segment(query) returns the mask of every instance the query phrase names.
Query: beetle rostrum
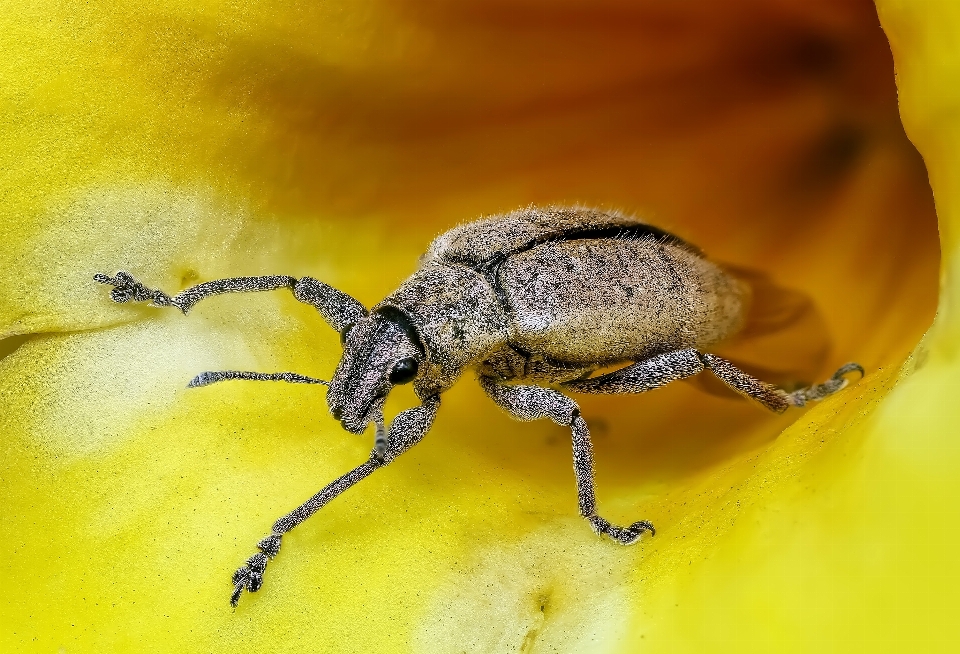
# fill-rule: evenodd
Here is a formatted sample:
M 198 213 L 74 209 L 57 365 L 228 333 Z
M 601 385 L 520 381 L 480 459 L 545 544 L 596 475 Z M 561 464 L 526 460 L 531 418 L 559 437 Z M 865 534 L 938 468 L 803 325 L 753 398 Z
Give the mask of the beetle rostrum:
M 328 485 L 273 525 L 272 533 L 258 544 L 259 551 L 234 573 L 231 605 L 236 606 L 243 591 L 258 591 L 268 562 L 279 553 L 282 536 L 338 495 L 419 442 L 430 429 L 442 395 L 468 368 L 475 370 L 485 394 L 517 420 L 548 419 L 570 429 L 579 511 L 594 530 L 622 545 L 631 545 L 654 526 L 643 519 L 624 527 L 598 516 L 594 490 L 593 451 L 589 429 L 570 393 L 615 394 L 644 392 L 706 371 L 734 391 L 778 412 L 823 398 L 847 386 L 846 374 L 864 371 L 857 363 L 844 364 L 828 381 L 789 392 L 762 381 L 710 350 L 740 333 L 748 334 L 758 295 L 750 277 L 708 260 L 700 250 L 671 234 L 626 215 L 581 208 L 529 208 L 464 224 L 435 238 L 414 274 L 369 311 L 354 298 L 313 278 L 282 276 L 241 277 L 204 282 L 172 296 L 145 286 L 128 273 L 96 274 L 94 280 L 114 287 L 110 297 L 116 302 L 140 301 L 187 312 L 201 299 L 224 293 L 291 289 L 297 300 L 312 305 L 341 338 L 344 353 L 330 382 L 290 372 L 208 371 L 192 379 L 189 388 L 234 379 L 326 384 L 329 410 L 348 432 L 359 434 L 375 424 L 375 444 L 368 459 Z M 411 383 L 421 404 L 398 414 L 387 429 L 383 415 L 384 402 L 394 385 Z

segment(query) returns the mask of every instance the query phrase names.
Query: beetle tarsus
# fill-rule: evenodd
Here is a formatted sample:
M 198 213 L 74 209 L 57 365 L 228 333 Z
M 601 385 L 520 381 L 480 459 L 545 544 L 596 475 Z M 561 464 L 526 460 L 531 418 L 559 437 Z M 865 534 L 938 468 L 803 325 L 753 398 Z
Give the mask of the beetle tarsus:
M 262 587 L 264 573 L 268 562 L 276 556 L 280 549 L 282 534 L 273 533 L 260 541 L 257 546 L 260 552 L 249 558 L 246 563 L 234 573 L 232 580 L 234 588 L 230 601 L 231 605 L 236 608 L 243 591 L 256 592 Z
M 263 575 L 269 558 L 264 553 L 258 553 L 249 558 L 246 564 L 237 570 L 234 574 L 232 579 L 234 586 L 234 592 L 232 593 L 230 603 L 236 609 L 240 597 L 243 591 L 256 592 L 261 588 L 263 580 Z
M 635 522 L 628 527 L 621 527 L 613 524 L 597 515 L 587 516 L 587 519 L 596 533 L 602 535 L 606 535 L 622 545 L 632 545 L 639 541 L 642 535 L 645 531 L 649 531 L 651 535 L 655 535 L 655 527 L 648 521 L 644 520 Z
M 257 544 L 257 548 L 270 559 L 275 558 L 279 552 L 282 538 L 282 534 L 272 533 L 271 535 L 264 538 Z
M 824 383 L 816 384 L 785 394 L 786 401 L 793 406 L 803 407 L 808 402 L 821 400 L 845 388 L 850 382 L 845 376 L 856 371 L 862 380 L 865 373 L 863 367 L 859 364 L 851 362 L 842 366 Z
M 638 533 L 639 534 L 645 531 L 649 531 L 652 537 L 656 535 L 656 530 L 654 526 L 651 522 L 645 520 L 641 520 L 634 523 L 629 527 L 630 530 Z

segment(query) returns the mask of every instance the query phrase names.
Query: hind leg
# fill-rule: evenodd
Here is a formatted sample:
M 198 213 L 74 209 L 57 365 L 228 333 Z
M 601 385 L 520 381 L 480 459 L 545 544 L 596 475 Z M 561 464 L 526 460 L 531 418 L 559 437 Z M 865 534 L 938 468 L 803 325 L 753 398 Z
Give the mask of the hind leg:
M 694 349 L 685 349 L 661 354 L 598 377 L 564 383 L 564 387 L 576 392 L 603 394 L 638 393 L 653 389 L 674 381 L 697 374 L 706 369 L 734 390 L 761 403 L 769 409 L 779 413 L 791 406 L 804 406 L 807 402 L 820 400 L 842 389 L 849 383 L 845 376 L 852 372 L 858 372 L 861 376 L 865 373 L 859 364 L 849 363 L 839 368 L 829 380 L 789 393 L 749 375 L 730 362 L 715 355 L 701 353 Z
M 858 372 L 862 378 L 864 370 L 859 364 L 853 363 L 846 364 L 837 370 L 832 377 L 822 384 L 817 384 L 789 393 L 770 384 L 761 381 L 747 374 L 728 361 L 712 354 L 703 354 L 701 357 L 706 367 L 722 381 L 739 393 L 758 401 L 771 410 L 781 413 L 791 406 L 803 407 L 808 401 L 819 401 L 846 387 L 849 382 L 844 376 L 852 372 Z

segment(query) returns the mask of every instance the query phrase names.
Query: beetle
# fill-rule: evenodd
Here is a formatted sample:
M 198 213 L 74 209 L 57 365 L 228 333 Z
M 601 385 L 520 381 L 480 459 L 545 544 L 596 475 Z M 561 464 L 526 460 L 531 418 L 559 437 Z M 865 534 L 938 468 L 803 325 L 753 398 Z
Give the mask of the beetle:
M 128 273 L 94 275 L 97 282 L 113 286 L 110 297 L 116 302 L 150 302 L 157 307 L 175 307 L 185 314 L 201 299 L 224 293 L 291 289 L 296 300 L 312 305 L 341 338 L 344 353 L 330 382 L 290 372 L 211 371 L 198 374 L 187 387 L 199 387 L 230 379 L 326 384 L 328 409 L 346 431 L 361 435 L 370 424 L 376 425 L 374 446 L 368 459 L 321 490 L 295 510 L 277 520 L 254 554 L 234 575 L 231 603 L 235 608 L 243 591 L 259 591 L 268 561 L 278 555 L 282 537 L 344 491 L 411 448 L 427 434 L 440 405 L 440 396 L 469 368 L 475 368 L 484 393 L 517 420 L 548 419 L 570 429 L 579 511 L 594 531 L 626 546 L 637 542 L 644 532 L 656 533 L 652 524 L 642 519 L 627 526 L 614 525 L 597 513 L 594 489 L 593 451 L 589 430 L 577 403 L 564 393 L 636 394 L 708 371 L 733 390 L 776 412 L 823 398 L 847 386 L 847 373 L 865 373 L 858 363 L 844 364 L 828 381 L 789 392 L 762 381 L 709 350 L 744 329 L 753 292 L 749 279 L 707 258 L 698 248 L 663 230 L 625 214 L 575 207 L 528 208 L 459 225 L 435 239 L 411 276 L 371 310 L 347 294 L 310 277 L 266 276 L 220 279 L 199 284 L 172 296 L 145 286 Z M 412 383 L 420 404 L 397 415 L 387 429 L 383 415 L 384 402 L 394 385 Z

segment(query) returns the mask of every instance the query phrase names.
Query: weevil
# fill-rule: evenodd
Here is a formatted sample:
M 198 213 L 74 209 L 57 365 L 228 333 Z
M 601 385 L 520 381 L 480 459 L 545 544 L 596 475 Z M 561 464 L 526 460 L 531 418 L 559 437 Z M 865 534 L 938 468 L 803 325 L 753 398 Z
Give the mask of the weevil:
M 825 397 L 845 387 L 848 373 L 864 373 L 860 364 L 846 363 L 828 381 L 789 392 L 762 381 L 709 350 L 743 330 L 751 297 L 750 284 L 679 237 L 627 215 L 581 208 L 529 208 L 460 225 L 434 239 L 415 272 L 370 311 L 349 295 L 315 279 L 279 275 L 222 279 L 199 284 L 172 296 L 145 286 L 125 272 L 95 275 L 95 281 L 113 286 L 110 297 L 116 302 L 149 302 L 158 307 L 175 307 L 185 314 L 201 299 L 225 293 L 291 289 L 296 300 L 313 306 L 340 336 L 344 353 L 329 382 L 291 372 L 210 371 L 195 376 L 188 388 L 233 379 L 325 384 L 329 411 L 345 430 L 359 435 L 375 424 L 375 443 L 368 459 L 331 483 L 273 525 L 272 532 L 257 544 L 258 552 L 233 574 L 232 604 L 235 608 L 243 591 L 259 591 L 268 561 L 277 556 L 284 535 L 353 485 L 410 449 L 429 432 L 442 396 L 469 367 L 476 370 L 482 390 L 513 417 L 525 421 L 547 418 L 570 430 L 579 513 L 597 533 L 625 546 L 636 543 L 644 532 L 655 533 L 652 523 L 642 520 L 620 527 L 596 513 L 592 438 L 578 405 L 567 393 L 606 394 L 640 393 L 707 371 L 735 391 L 778 413 Z M 421 404 L 398 414 L 387 429 L 383 415 L 384 401 L 395 385 L 411 383 Z

